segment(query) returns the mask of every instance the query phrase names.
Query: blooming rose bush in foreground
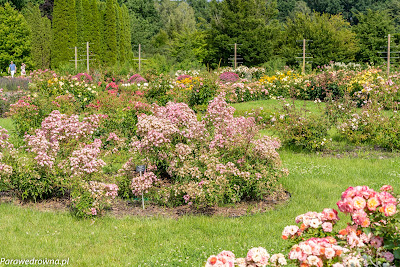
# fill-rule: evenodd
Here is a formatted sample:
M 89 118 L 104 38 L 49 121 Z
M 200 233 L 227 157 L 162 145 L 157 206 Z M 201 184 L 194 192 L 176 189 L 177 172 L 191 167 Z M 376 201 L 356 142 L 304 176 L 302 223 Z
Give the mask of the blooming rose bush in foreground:
M 107 184 L 102 182 L 92 181 L 79 181 L 78 185 L 74 189 L 72 193 L 72 207 L 73 211 L 77 217 L 92 218 L 96 216 L 103 215 L 106 209 L 110 207 L 114 199 L 118 196 L 118 192 L 119 188 L 116 184 Z
M 225 95 L 221 94 L 210 103 L 204 117 L 199 121 L 193 110 L 183 103 L 169 103 L 164 107 L 153 104 L 152 115 L 143 114 L 138 116 L 137 133 L 139 138 L 134 138 L 131 144 L 131 153 L 134 158 L 139 158 L 143 161 L 128 161 L 120 171 L 120 175 L 132 180 L 132 189 L 135 195 L 145 191 L 149 192 L 148 197 L 167 205 L 180 205 L 184 204 L 209 205 L 238 202 L 244 199 L 262 199 L 267 196 L 276 195 L 283 192 L 277 180 L 288 171 L 281 168 L 281 161 L 277 150 L 280 146 L 279 140 L 267 136 L 257 139 L 258 127 L 255 122 L 254 118 L 233 117 L 234 108 L 229 106 L 224 99 Z M 157 167 L 150 171 L 154 174 L 145 175 L 141 178 L 131 172 L 136 164 L 143 164 Z
M 73 115 L 69 116 L 61 113 L 56 110 L 51 112 L 49 116 L 44 119 L 41 124 L 41 128 L 35 130 L 34 134 L 26 134 L 23 141 L 24 145 L 17 149 L 11 149 L 5 134 L 2 134 L 2 157 L 7 165 L 12 167 L 12 171 L 8 176 L 8 180 L 1 180 L 7 188 L 16 190 L 20 195 L 22 199 L 41 199 L 54 196 L 67 190 L 71 189 L 72 180 L 81 178 L 90 179 L 100 173 L 102 168 L 105 164 L 99 157 L 102 144 L 101 140 L 93 138 L 94 133 L 106 116 L 102 115 L 91 115 L 80 120 L 78 115 Z M 3 168 L 9 172 L 10 168 Z M 7 133 L 3 129 L 1 133 Z
M 378 266 L 391 267 L 400 266 L 400 227 L 399 200 L 392 195 L 393 188 L 389 185 L 384 185 L 378 192 L 366 186 L 349 187 L 343 194 L 337 204 L 340 211 L 351 216 L 351 222 L 343 229 L 337 229 L 338 213 L 335 209 L 325 209 L 321 212 L 309 212 L 297 216 L 295 220 L 299 225 L 290 225 L 285 227 L 282 233 L 282 238 L 289 241 L 291 245 L 288 254 L 289 261 L 297 266 L 306 267 L 316 266 L 347 267 Z M 209 257 L 206 263 L 206 267 L 215 266 L 279 266 L 286 265 L 286 260 L 283 255 L 279 256 L 279 260 L 273 259 L 275 255 L 269 258 L 263 248 L 252 248 L 245 259 L 235 258 L 234 253 L 224 251 L 217 255 Z

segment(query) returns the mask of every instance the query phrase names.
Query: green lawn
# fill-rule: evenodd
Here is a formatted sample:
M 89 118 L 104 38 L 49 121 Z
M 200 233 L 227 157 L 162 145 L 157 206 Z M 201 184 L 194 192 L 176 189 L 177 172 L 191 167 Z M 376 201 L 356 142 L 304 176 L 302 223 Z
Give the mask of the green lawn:
M 4 128 L 10 132 L 14 130 L 14 127 L 13 122 L 11 118 L 0 118 L 0 126 Z
M 267 111 L 276 112 L 282 110 L 283 105 L 283 101 L 274 99 L 270 99 L 268 100 L 262 100 L 239 103 L 232 104 L 232 106 L 236 108 L 236 112 L 250 111 L 251 109 L 260 108 L 260 107 Z M 325 103 L 316 103 L 312 101 L 308 101 L 298 100 L 287 99 L 288 103 L 292 104 L 294 103 L 297 108 L 302 109 L 314 113 L 320 114 L 325 106 Z

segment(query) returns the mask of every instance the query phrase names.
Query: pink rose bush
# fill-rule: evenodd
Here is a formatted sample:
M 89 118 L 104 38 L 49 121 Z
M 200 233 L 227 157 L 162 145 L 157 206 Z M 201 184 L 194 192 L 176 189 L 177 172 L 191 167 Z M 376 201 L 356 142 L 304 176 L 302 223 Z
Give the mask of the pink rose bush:
M 82 178 L 89 179 L 92 177 L 101 175 L 103 166 L 105 166 L 105 162 L 100 158 L 102 143 L 101 139 L 92 139 L 95 132 L 106 116 L 102 115 L 91 115 L 80 120 L 78 115 L 67 116 L 54 109 L 41 123 L 41 128 L 35 130 L 33 134 L 26 134 L 23 140 L 24 144 L 19 149 L 15 149 L 8 142 L 5 134 L 1 135 L 1 146 L 5 148 L 7 145 L 7 153 L 2 152 L 7 160 L 7 166 L 2 166 L 3 172 L 13 170 L 6 184 L 7 187 L 13 189 L 20 194 L 21 198 L 37 199 L 41 199 L 53 196 L 73 187 L 73 180 Z
M 249 250 L 245 258 L 235 258 L 235 254 L 230 251 L 222 251 L 217 256 L 213 255 L 208 258 L 205 267 L 215 267 L 219 266 L 224 267 L 231 267 L 235 266 L 242 267 L 251 267 L 274 266 L 283 266 L 288 265 L 284 255 L 280 253 L 276 254 L 270 255 L 265 248 L 261 247 L 254 247 Z
M 240 79 L 238 75 L 234 72 L 223 72 L 223 73 L 219 75 L 219 78 L 221 82 L 235 82 Z
M 131 76 L 128 80 L 128 81 L 130 84 L 134 84 L 147 83 L 147 80 L 144 78 L 139 74 L 135 74 Z
M 398 207 L 400 202 L 392 195 L 393 188 L 389 185 L 384 185 L 378 192 L 366 186 L 349 187 L 342 195 L 341 199 L 337 204 L 341 212 L 350 215 L 351 221 L 346 228 L 338 230 L 336 226 L 339 219 L 338 212 L 334 209 L 327 208 L 320 212 L 307 212 L 296 217 L 295 222 L 301 225 L 290 225 L 285 227 L 282 233 L 282 238 L 291 242 L 287 256 L 292 264 L 302 267 L 309 267 L 313 266 L 322 267 L 326 266 L 335 267 L 347 267 L 382 266 L 391 267 L 400 266 L 400 224 Z M 246 258 L 238 258 L 234 259 L 236 266 L 282 266 L 287 264 L 284 254 L 276 254 L 269 257 L 264 248 L 253 248 L 248 253 Z M 206 266 L 212 266 L 220 262 L 226 262 L 217 255 L 208 259 Z M 365 213 L 364 218 L 360 219 L 360 210 Z M 368 219 L 368 224 L 362 223 Z M 220 264 L 214 266 L 229 266 Z
M 320 267 L 324 266 L 324 262 L 334 262 L 340 260 L 340 256 L 349 250 L 338 245 L 336 239 L 332 237 L 326 237 L 324 238 L 311 238 L 298 244 L 294 245 L 291 249 L 289 253 L 289 259 L 297 261 L 298 265 L 303 266 L 316 266 Z
M 119 187 L 115 184 L 109 184 L 101 182 L 95 181 L 85 181 L 81 180 L 83 181 L 79 181 L 72 192 L 72 209 L 76 216 L 81 217 L 88 218 L 103 215 L 106 209 L 110 208 L 113 201 L 118 195 Z
M 130 145 L 132 156 L 143 160 L 149 165 L 154 165 L 158 167 L 153 173 L 157 178 L 161 174 L 164 179 L 156 178 L 150 172 L 148 178 L 141 178 L 122 168 L 119 174 L 130 180 L 132 189 L 135 194 L 148 191 L 151 196 L 161 203 L 171 205 L 193 204 L 198 205 L 211 205 L 238 202 L 245 198 L 261 199 L 275 191 L 280 192 L 278 179 L 286 173 L 281 167 L 281 161 L 277 150 L 280 146 L 279 140 L 271 137 L 256 138 L 259 128 L 256 124 L 254 118 L 233 117 L 234 108 L 229 106 L 224 99 L 222 94 L 210 102 L 205 116 L 199 121 L 193 110 L 183 103 L 169 103 L 164 107 L 153 104 L 152 109 L 152 114 L 142 114 L 138 116 L 137 131 L 138 137 L 133 139 Z M 141 179 L 146 179 L 141 182 L 144 187 L 137 182 Z
M 382 187 L 383 191 L 379 193 L 370 188 L 366 186 L 358 186 L 354 188 L 350 186 L 342 195 L 341 200 L 337 203 L 339 210 L 346 214 L 350 214 L 354 222 L 358 225 L 362 227 L 366 227 L 370 226 L 372 220 L 376 219 L 376 216 L 381 217 L 382 213 L 386 217 L 393 216 L 396 212 L 396 206 L 397 200 L 388 192 L 391 188 L 387 186 Z
M 286 226 L 283 231 L 282 236 L 283 239 L 293 239 L 297 241 L 304 239 L 304 237 L 310 237 L 321 234 L 324 235 L 327 233 L 331 233 L 335 224 L 336 224 L 339 219 L 337 215 L 339 213 L 333 209 L 324 209 L 321 213 L 313 212 L 309 212 L 300 215 L 296 217 L 295 222 L 301 224 L 301 226 L 294 225 Z

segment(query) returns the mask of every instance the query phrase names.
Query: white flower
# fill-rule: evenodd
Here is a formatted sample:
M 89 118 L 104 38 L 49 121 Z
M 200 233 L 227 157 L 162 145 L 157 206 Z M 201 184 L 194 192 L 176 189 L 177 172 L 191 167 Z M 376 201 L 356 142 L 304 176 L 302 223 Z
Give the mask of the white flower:
M 310 223 L 310 227 L 314 228 L 318 228 L 322 223 L 319 219 L 315 218 L 311 220 Z
M 313 256 L 309 256 L 307 259 L 308 264 L 310 264 L 312 266 L 318 266 L 319 258 L 317 256 L 311 255 Z

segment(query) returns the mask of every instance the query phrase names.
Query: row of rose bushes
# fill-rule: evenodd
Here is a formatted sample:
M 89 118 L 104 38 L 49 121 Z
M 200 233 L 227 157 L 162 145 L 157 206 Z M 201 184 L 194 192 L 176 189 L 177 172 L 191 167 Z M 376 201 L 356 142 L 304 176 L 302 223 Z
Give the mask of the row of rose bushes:
M 283 193 L 278 179 L 288 171 L 282 168 L 280 158 L 276 150 L 281 146 L 279 140 L 269 137 L 258 138 L 259 127 L 253 118 L 233 117 L 234 109 L 227 104 L 223 94 L 214 99 L 209 105 L 203 118 L 199 120 L 193 110 L 187 104 L 170 102 L 165 107 L 135 102 L 130 109 L 132 125 L 131 136 L 129 140 L 114 128 L 109 129 L 112 122 L 109 115 L 98 113 L 83 117 L 76 114 L 68 115 L 56 110 L 52 111 L 40 122 L 41 110 L 29 101 L 37 101 L 27 97 L 11 107 L 14 120 L 38 122 L 37 127 L 28 128 L 22 138 L 10 138 L 5 129 L 1 128 L 0 149 L 0 171 L 2 187 L 15 190 L 21 198 L 38 200 L 70 192 L 75 213 L 81 216 L 94 216 L 101 213 L 110 205 L 110 201 L 118 194 L 125 197 L 131 197 L 144 195 L 151 200 L 164 205 L 174 206 L 186 204 L 195 205 L 214 205 L 239 202 L 246 199 L 262 199 L 268 196 L 278 196 Z M 141 177 L 136 171 L 136 165 L 147 165 L 147 171 Z M 121 165 L 118 171 L 108 169 L 117 159 Z M 11 140 L 18 141 L 13 145 Z
M 260 125 L 272 132 L 281 139 L 283 146 L 296 150 L 315 151 L 331 151 L 334 147 L 334 142 L 339 142 L 343 141 L 350 145 L 358 145 L 363 144 L 378 147 L 389 150 L 396 150 L 400 149 L 400 118 L 397 110 L 386 110 L 380 103 L 369 100 L 359 109 L 356 101 L 346 94 L 343 98 L 337 99 L 327 99 L 326 102 L 316 101 L 311 107 L 315 110 L 312 112 L 307 108 L 283 98 L 279 98 L 281 107 L 274 110 L 259 108 L 237 113 L 245 116 L 254 117 Z
M 306 267 L 316 266 L 321 267 L 325 266 L 338 267 L 358 267 L 371 266 L 394 267 L 400 265 L 400 215 L 399 208 L 400 199 L 394 197 L 392 186 L 386 185 L 378 192 L 366 186 L 349 187 L 346 191 L 342 193 L 341 199 L 337 203 L 338 209 L 346 215 L 350 215 L 351 221 L 345 228 L 340 228 L 337 223 L 339 220 L 338 213 L 335 209 L 327 208 L 320 212 L 309 212 L 297 216 L 295 220 L 298 225 L 290 225 L 285 227 L 282 233 L 282 238 L 290 243 L 287 258 L 281 253 L 270 256 L 265 248 L 259 247 L 250 249 L 245 258 L 238 258 L 230 251 L 222 251 L 217 256 L 213 255 L 208 258 L 205 267 L 215 266 L 238 267 L 255 266 L 284 266 L 291 263 L 297 266 Z
M 137 74 L 127 77 L 123 84 L 95 82 L 90 75 L 82 74 L 72 77 L 59 77 L 52 71 L 33 73 L 30 96 L 22 97 L 17 103 L 12 104 L 8 114 L 13 116 L 18 133 L 21 137 L 32 128 L 38 128 L 41 122 L 54 108 L 65 114 L 75 114 L 83 112 L 91 114 L 100 113 L 108 115 L 106 132 L 117 131 L 119 135 L 129 139 L 133 136 L 136 129 L 137 117 L 133 114 L 138 107 L 133 106 L 140 103 L 142 109 L 147 109 L 154 102 L 164 106 L 170 100 L 187 103 L 193 110 L 205 112 L 209 101 L 219 92 L 224 93 L 227 102 L 236 102 L 238 97 L 244 97 L 243 100 L 270 98 L 273 91 L 271 85 L 286 91 L 285 95 L 292 95 L 290 90 L 299 84 L 304 87 L 304 83 L 309 83 L 305 77 L 288 72 L 276 76 L 264 77 L 258 82 L 243 82 L 236 72 L 222 72 L 217 80 L 207 77 L 195 77 L 198 73 L 186 72 L 173 79 L 165 75 L 147 77 L 150 81 Z M 328 148 L 330 143 L 329 129 L 333 127 L 338 129 L 341 138 L 352 143 L 368 143 L 390 149 L 400 149 L 397 131 L 398 124 L 397 113 L 389 116 L 382 111 L 391 108 L 397 112 L 397 83 L 392 82 L 397 79 L 397 74 L 393 74 L 392 79 L 387 82 L 383 80 L 381 71 L 376 68 L 361 69 L 332 65 L 321 69 L 320 74 L 312 77 L 318 77 L 318 88 L 326 88 L 326 108 L 321 116 L 315 116 L 287 107 L 279 113 L 260 112 L 264 121 L 276 130 L 284 144 L 310 150 L 322 150 Z M 339 99 L 330 88 L 333 83 L 348 88 L 357 88 L 345 91 Z M 362 112 L 356 109 L 362 105 Z M 15 112 L 15 109 L 26 111 Z
M 146 74 L 142 77 L 138 74 L 125 77 L 107 78 L 93 77 L 87 74 L 83 73 L 74 76 L 60 77 L 55 73 L 49 70 L 32 72 L 30 77 L 32 81 L 31 89 L 45 93 L 51 96 L 72 95 L 80 108 L 84 109 L 90 103 L 94 105 L 93 101 L 96 97 L 95 93 L 100 91 L 111 90 L 118 94 L 124 91 L 142 96 L 150 103 L 156 102 L 160 105 L 165 105 L 168 101 L 188 103 L 192 107 L 205 110 L 207 103 L 221 92 L 225 92 L 227 101 L 233 103 L 277 97 L 293 97 L 298 99 L 313 100 L 317 99 L 324 100 L 329 93 L 336 97 L 341 97 L 345 94 L 349 95 L 361 105 L 366 101 L 371 100 L 378 101 L 387 109 L 396 109 L 400 100 L 400 93 L 398 92 L 399 72 L 393 72 L 390 78 L 386 78 L 386 74 L 378 67 L 359 68 L 341 64 L 331 64 L 315 70 L 312 74 L 301 75 L 291 70 L 285 70 L 272 76 L 264 75 L 265 70 L 261 68 L 250 68 L 240 67 L 236 69 L 225 68 L 216 73 L 198 72 L 176 72 L 177 76 Z

